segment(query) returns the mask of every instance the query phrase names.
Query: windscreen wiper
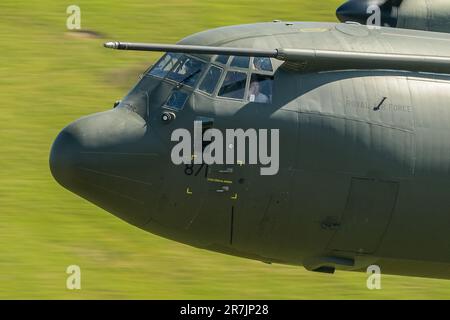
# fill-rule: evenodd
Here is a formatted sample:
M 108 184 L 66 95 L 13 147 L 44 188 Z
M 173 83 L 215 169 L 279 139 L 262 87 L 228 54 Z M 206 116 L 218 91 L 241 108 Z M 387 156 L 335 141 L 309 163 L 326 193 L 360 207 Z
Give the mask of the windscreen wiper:
M 196 75 L 201 72 L 202 69 L 199 69 L 197 70 L 186 77 L 179 82 L 176 87 L 177 89 L 181 89 L 184 85 L 185 83 L 191 79 Z

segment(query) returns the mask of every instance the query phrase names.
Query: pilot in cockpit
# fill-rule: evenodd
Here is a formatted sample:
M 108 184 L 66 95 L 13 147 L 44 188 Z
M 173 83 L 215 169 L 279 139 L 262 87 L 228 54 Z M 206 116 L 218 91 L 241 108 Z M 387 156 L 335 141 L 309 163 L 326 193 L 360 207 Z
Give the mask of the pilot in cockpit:
M 249 98 L 250 102 L 265 103 L 269 103 L 269 97 L 263 93 L 261 91 L 261 85 L 260 80 L 256 77 L 252 77 L 252 80 L 250 84 L 249 93 Z

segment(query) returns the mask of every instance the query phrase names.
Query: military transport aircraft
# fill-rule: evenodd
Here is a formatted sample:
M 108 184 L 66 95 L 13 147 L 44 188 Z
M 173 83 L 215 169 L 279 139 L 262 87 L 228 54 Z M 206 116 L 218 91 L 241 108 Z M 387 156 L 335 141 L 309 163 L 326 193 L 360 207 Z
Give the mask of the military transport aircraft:
M 337 9 L 337 16 L 341 22 L 353 21 L 363 24 L 377 24 L 382 26 L 421 30 L 440 32 L 450 32 L 450 2 L 446 0 L 354 0 L 349 0 Z
M 56 139 L 51 150 L 50 165 L 53 176 L 64 187 L 131 224 L 155 234 L 197 247 L 265 262 L 304 266 L 308 270 L 329 273 L 339 270 L 364 271 L 371 265 L 380 266 L 382 273 L 450 279 L 450 34 L 382 27 L 376 29 L 352 23 L 275 22 L 225 27 L 192 35 L 173 45 L 109 42 L 104 45 L 112 49 L 168 52 L 143 74 L 135 87 L 111 110 L 82 118 L 67 126 Z M 196 163 L 196 154 L 188 155 L 189 163 L 175 164 L 172 160 L 173 134 L 178 128 L 194 132 L 194 123 L 200 124 L 205 136 L 214 129 L 223 132 L 229 129 L 256 129 L 279 130 L 279 170 L 273 175 L 261 175 L 262 164 L 248 164 L 249 150 L 245 150 L 245 159 L 232 163 Z M 233 142 L 224 148 L 235 148 Z

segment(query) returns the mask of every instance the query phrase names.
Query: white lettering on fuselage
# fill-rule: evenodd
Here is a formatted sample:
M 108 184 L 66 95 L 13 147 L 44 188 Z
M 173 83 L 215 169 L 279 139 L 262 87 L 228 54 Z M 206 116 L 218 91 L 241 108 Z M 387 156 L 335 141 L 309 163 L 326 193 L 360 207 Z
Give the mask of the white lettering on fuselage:
M 260 169 L 260 175 L 276 175 L 279 170 L 279 129 L 248 129 L 244 131 L 243 129 L 225 129 L 225 139 L 222 131 L 215 129 L 209 129 L 203 133 L 202 121 L 195 121 L 194 125 L 193 154 L 192 151 L 192 140 L 190 132 L 186 129 L 175 129 L 171 136 L 171 141 L 178 142 L 173 148 L 171 154 L 172 162 L 177 165 L 186 164 L 204 164 L 210 165 L 217 164 L 225 164 L 229 165 L 240 164 L 249 164 L 254 165 L 259 164 L 266 167 Z M 270 132 L 270 155 L 269 152 L 269 130 Z M 204 149 L 203 144 L 209 143 Z

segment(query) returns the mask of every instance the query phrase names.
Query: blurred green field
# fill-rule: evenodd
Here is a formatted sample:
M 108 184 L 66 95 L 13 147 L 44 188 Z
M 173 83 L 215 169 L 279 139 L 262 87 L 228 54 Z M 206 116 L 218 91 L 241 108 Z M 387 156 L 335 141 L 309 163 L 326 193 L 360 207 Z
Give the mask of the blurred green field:
M 335 21 L 334 12 L 340 0 L 305 1 L 229 0 L 136 0 L 132 1 L 80 0 L 73 2 L 54 0 L 29 1 L 1 0 L 0 5 L 0 100 L 2 104 L 0 114 L 0 298 L 101 299 L 111 298 L 158 299 L 299 299 L 311 298 L 372 299 L 450 298 L 450 281 L 387 276 L 383 277 L 383 290 L 370 292 L 366 287 L 366 275 L 340 272 L 333 276 L 313 274 L 297 267 L 264 264 L 196 249 L 151 235 L 129 225 L 61 188 L 52 178 L 48 166 L 48 152 L 53 140 L 62 127 L 81 116 L 109 109 L 114 101 L 121 98 L 136 80 L 139 73 L 158 56 L 145 53 L 119 52 L 103 49 L 101 44 L 107 40 L 149 41 L 172 43 L 189 34 L 213 27 L 278 19 Z M 80 37 L 66 31 L 66 7 L 72 4 L 80 5 L 82 12 L 82 28 L 100 33 L 101 38 Z M 66 290 L 66 267 L 74 263 L 82 268 L 82 291 Z

